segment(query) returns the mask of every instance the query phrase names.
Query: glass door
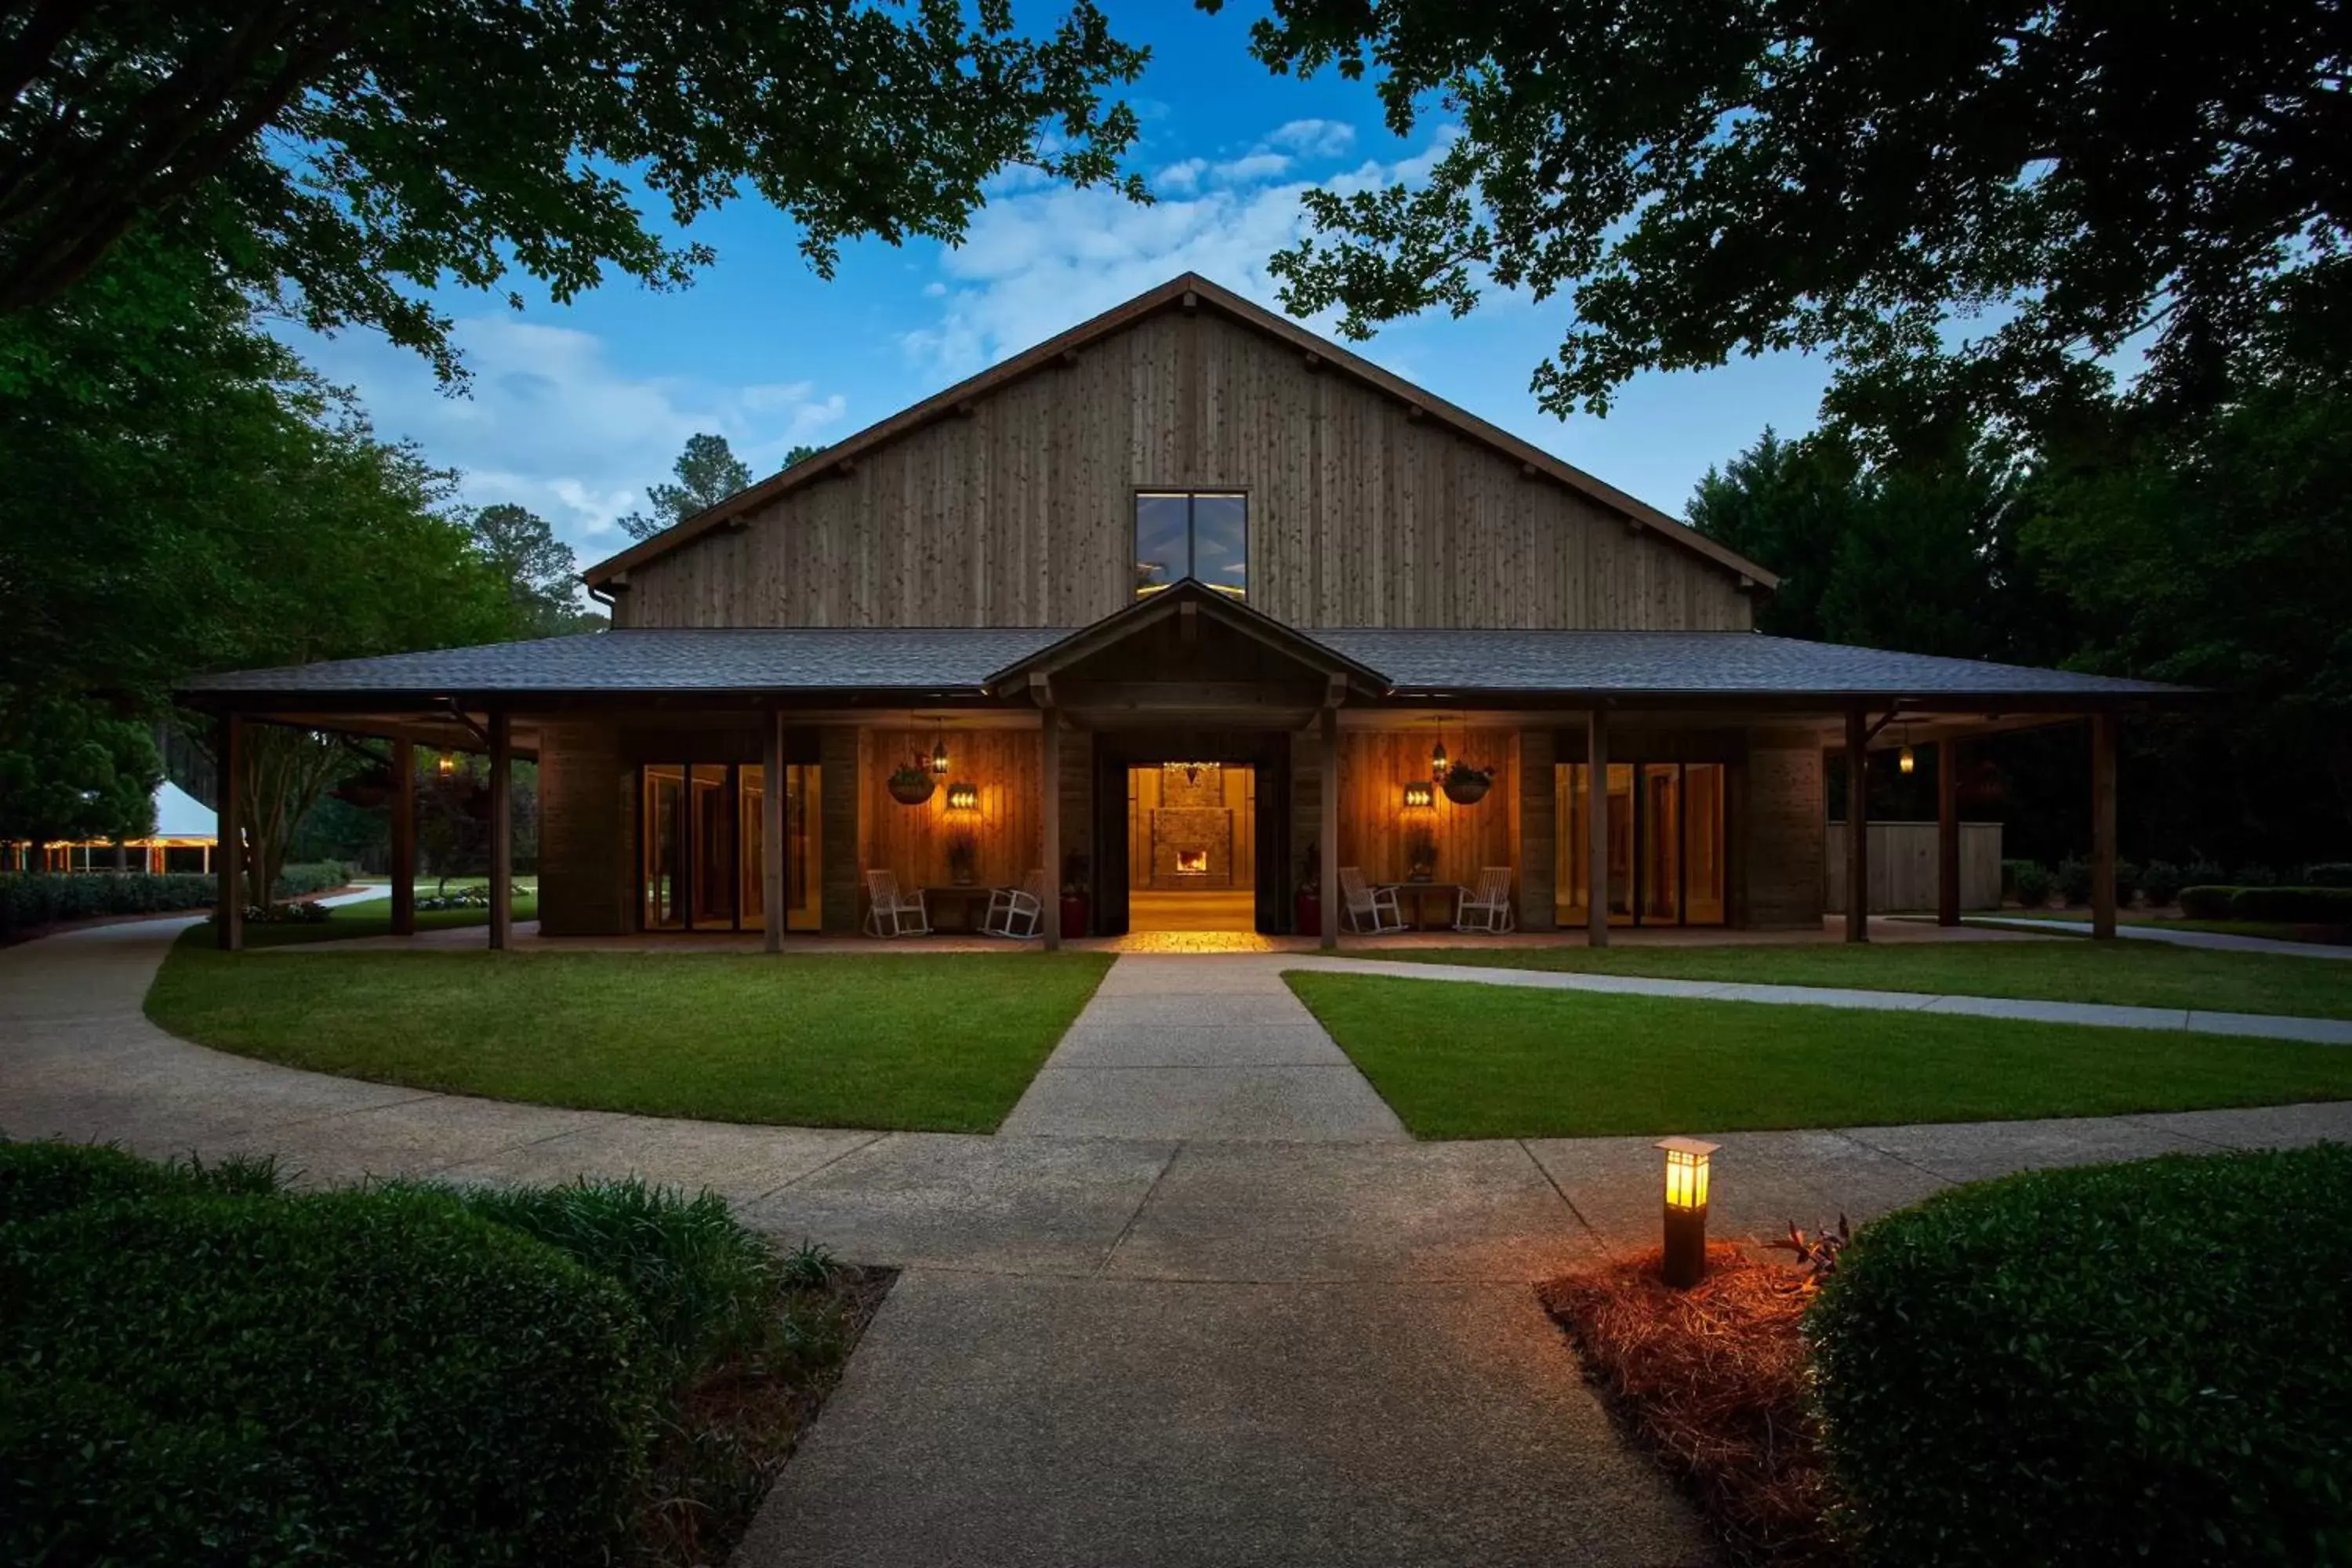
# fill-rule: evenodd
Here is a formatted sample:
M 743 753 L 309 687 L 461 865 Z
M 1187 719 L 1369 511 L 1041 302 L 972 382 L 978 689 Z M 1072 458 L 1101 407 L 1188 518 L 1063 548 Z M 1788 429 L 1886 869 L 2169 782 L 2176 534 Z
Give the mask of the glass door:
M 684 766 L 673 764 L 648 766 L 642 774 L 643 924 L 649 931 L 683 930 L 686 926 L 684 843 L 686 804 Z
M 1608 908 L 1611 923 L 1630 925 L 1719 923 L 1724 920 L 1724 821 L 1725 772 L 1722 764 L 1616 763 L 1608 767 Z M 1591 778 L 1585 764 L 1558 764 L 1555 915 L 1563 928 L 1585 924 Z
M 764 871 L 766 773 L 759 765 L 680 762 L 644 765 L 640 773 L 640 863 L 642 929 L 648 931 L 761 931 L 768 920 Z M 814 931 L 821 922 L 822 884 L 818 837 L 819 768 L 792 764 L 784 772 L 786 929 Z
M 1642 791 L 1636 829 L 1640 841 L 1640 921 L 1644 923 L 1675 923 L 1680 920 L 1683 860 L 1680 816 L 1681 770 L 1680 764 L 1642 764 L 1641 773 Z

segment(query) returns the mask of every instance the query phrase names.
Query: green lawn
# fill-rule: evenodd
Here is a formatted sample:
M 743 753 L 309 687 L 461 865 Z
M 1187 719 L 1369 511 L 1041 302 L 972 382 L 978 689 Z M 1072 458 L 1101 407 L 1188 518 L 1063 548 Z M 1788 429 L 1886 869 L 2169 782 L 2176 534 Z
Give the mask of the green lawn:
M 212 1047 L 301 1068 L 402 1085 L 546 1104 L 742 1122 L 986 1132 L 997 1127 L 1111 963 L 1101 954 L 863 954 L 344 952 L 226 954 L 195 942 L 173 949 L 147 997 L 147 1015 L 165 1029 Z
M 2352 961 L 2279 954 L 2211 952 L 2125 941 L 2100 943 L 2053 935 L 2048 941 L 1919 943 L 1736 945 L 1731 946 L 1400 950 L 1378 954 L 1384 959 L 1536 970 L 1589 972 L 1685 979 L 2009 997 L 2352 1019 Z
M 1315 972 L 1291 972 L 1285 978 L 1417 1137 L 1440 1139 L 1664 1133 L 2087 1115 L 2352 1099 L 2352 1048 L 2206 1035 L 2021 1023 L 1937 1015 L 1623 996 Z
M 2340 929 L 2308 924 L 2167 917 L 2144 914 L 2118 915 L 2119 926 L 2235 935 L 2315 944 L 2342 945 L 2346 936 Z M 2086 927 L 2091 918 L 2086 910 L 2055 910 L 1964 915 L 1965 923 L 2001 929 L 2045 930 L 2019 922 L 2046 921 Z
M 259 949 L 390 934 L 390 900 L 383 899 L 333 908 L 324 922 L 247 922 L 245 933 L 247 948 Z M 418 931 L 469 927 L 487 928 L 488 909 L 419 910 L 415 918 Z M 535 892 L 519 891 L 512 903 L 517 922 L 537 919 Z M 211 927 L 204 924 L 184 936 L 181 946 L 211 946 Z

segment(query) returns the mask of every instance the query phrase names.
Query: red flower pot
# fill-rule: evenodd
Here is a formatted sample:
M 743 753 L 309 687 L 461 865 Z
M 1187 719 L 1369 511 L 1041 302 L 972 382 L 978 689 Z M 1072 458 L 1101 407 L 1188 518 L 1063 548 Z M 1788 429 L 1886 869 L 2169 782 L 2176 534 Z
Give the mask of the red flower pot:
M 1311 888 L 1300 889 L 1295 896 L 1294 913 L 1294 928 L 1297 935 L 1319 935 L 1321 929 L 1321 904 L 1318 890 Z
M 1061 934 L 1066 938 L 1082 937 L 1088 933 L 1090 909 L 1090 896 L 1085 891 L 1063 892 L 1060 901 Z

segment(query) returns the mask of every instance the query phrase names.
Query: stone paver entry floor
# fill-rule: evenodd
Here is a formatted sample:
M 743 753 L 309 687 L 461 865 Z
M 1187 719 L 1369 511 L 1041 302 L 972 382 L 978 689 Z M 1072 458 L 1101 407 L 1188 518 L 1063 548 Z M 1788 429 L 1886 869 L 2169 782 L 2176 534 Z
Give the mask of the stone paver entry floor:
M 754 1225 L 906 1272 L 757 1523 L 740 1564 L 1703 1563 L 1709 1552 L 1691 1510 L 1614 1434 L 1528 1285 L 1654 1235 L 1658 1161 L 1646 1138 L 1415 1143 L 1278 980 L 1283 958 L 1122 958 L 997 1137 L 719 1125 L 506 1104 L 309 1074 L 200 1048 L 153 1027 L 140 1005 L 178 921 L 86 930 L 0 952 L 0 1131 L 117 1141 L 151 1153 L 272 1152 L 320 1183 L 395 1173 L 506 1182 L 633 1173 L 725 1194 Z M 1729 1134 L 1717 1161 L 1717 1234 L 1770 1236 L 1789 1219 L 1866 1218 L 1955 1183 L 2025 1167 L 2352 1136 L 2352 1105 L 2075 1121 Z

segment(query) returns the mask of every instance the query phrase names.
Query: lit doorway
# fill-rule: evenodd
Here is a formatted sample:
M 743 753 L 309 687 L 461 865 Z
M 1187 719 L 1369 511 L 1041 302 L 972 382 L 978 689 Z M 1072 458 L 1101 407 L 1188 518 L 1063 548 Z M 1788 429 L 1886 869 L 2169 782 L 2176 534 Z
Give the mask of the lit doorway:
M 1249 765 L 1193 760 L 1126 768 L 1128 930 L 1132 932 L 1247 932 L 1255 931 L 1257 814 L 1256 771 Z

